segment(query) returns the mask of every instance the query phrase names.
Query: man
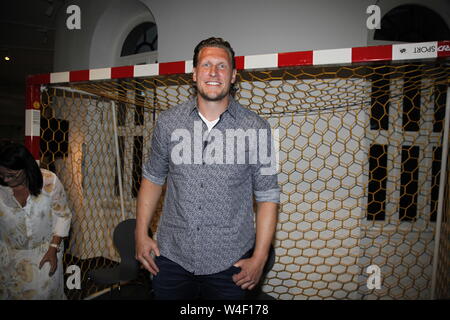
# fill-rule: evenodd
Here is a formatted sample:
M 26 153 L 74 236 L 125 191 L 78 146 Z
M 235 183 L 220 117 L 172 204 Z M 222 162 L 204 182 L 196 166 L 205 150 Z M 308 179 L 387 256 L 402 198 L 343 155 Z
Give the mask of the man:
M 153 134 L 150 158 L 143 168 L 143 177 L 137 201 L 136 257 L 153 276 L 153 286 L 156 299 L 244 299 L 246 289 L 253 289 L 260 279 L 275 230 L 279 197 L 276 172 L 264 171 L 268 167 L 260 161 L 251 161 L 259 149 L 247 136 L 249 143 L 236 146 L 228 144 L 221 147 L 222 138 L 231 132 L 256 132 L 270 135 L 270 127 L 268 123 L 251 111 L 242 107 L 229 95 L 236 78 L 234 52 L 229 43 L 220 38 L 209 38 L 199 43 L 195 48 L 193 66 L 193 79 L 196 84 L 197 93 L 195 98 L 160 114 Z M 166 178 L 167 189 L 163 211 L 158 228 L 157 241 L 148 237 L 147 232 L 151 218 L 155 210 Z M 253 195 L 257 202 L 256 225 L 255 229 L 253 206 Z M 246 162 L 238 162 L 241 156 L 245 156 Z

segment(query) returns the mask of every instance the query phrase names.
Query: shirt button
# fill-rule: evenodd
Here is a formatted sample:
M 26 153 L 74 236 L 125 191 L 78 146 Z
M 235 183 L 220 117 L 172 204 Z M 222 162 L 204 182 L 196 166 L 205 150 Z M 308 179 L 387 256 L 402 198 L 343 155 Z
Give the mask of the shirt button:
M 203 207 L 199 206 L 198 209 L 201 210 L 201 208 Z

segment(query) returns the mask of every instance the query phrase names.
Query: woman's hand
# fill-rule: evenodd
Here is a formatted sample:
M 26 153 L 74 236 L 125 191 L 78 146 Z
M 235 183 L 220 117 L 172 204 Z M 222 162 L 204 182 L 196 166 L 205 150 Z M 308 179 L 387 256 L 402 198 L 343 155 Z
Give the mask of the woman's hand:
M 43 265 L 47 262 L 51 263 L 50 264 L 50 269 L 49 276 L 53 276 L 57 268 L 57 249 L 53 247 L 50 247 L 42 259 L 39 265 L 39 269 L 41 269 Z

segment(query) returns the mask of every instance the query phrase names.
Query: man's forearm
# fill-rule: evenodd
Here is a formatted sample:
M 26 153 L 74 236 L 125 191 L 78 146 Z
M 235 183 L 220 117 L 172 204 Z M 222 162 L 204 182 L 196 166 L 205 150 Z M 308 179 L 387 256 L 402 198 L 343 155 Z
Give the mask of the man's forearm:
M 270 246 L 273 239 L 276 228 L 278 207 L 278 203 L 268 202 L 257 202 L 256 227 L 256 240 L 254 252 L 253 257 L 260 259 L 265 262 L 267 260 Z
M 162 191 L 162 186 L 153 183 L 143 177 L 137 200 L 136 226 L 135 237 L 148 236 L 148 230 L 150 222 L 157 207 L 159 199 L 161 195 Z

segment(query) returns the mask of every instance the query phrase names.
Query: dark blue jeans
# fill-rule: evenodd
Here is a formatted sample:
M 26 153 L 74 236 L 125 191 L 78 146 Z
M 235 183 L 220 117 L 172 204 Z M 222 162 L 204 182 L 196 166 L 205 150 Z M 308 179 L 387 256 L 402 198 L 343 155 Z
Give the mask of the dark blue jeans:
M 155 257 L 155 262 L 160 270 L 153 278 L 153 287 L 156 300 L 194 300 L 198 299 L 209 300 L 241 300 L 245 298 L 246 291 L 235 284 L 232 278 L 233 275 L 240 272 L 240 268 L 232 266 L 221 272 L 209 275 L 196 275 L 186 270 L 176 263 L 162 256 Z M 242 258 L 250 256 L 247 252 Z

